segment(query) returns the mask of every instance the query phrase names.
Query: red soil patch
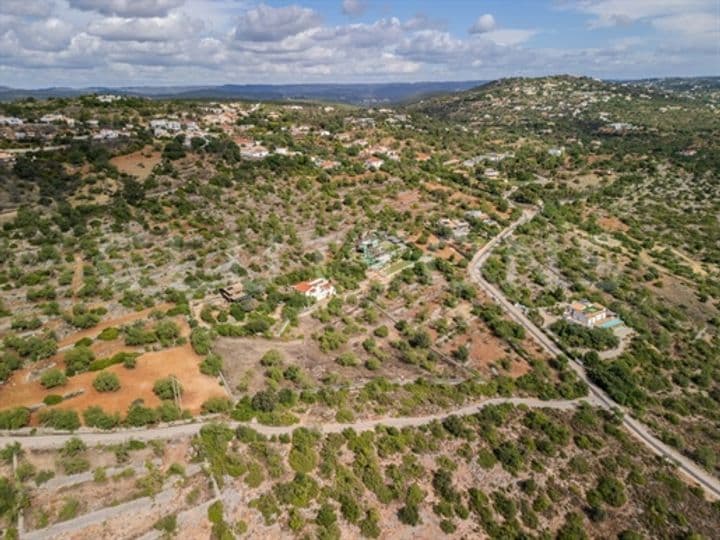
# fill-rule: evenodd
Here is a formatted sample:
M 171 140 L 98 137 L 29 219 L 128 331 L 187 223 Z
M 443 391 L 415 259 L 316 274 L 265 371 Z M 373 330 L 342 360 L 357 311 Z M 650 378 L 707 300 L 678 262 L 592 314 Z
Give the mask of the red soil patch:
M 600 217 L 597 221 L 599 226 L 605 230 L 610 231 L 620 231 L 624 232 L 628 230 L 628 226 L 618 219 L 614 217 Z
M 440 258 L 446 260 L 460 260 L 464 257 L 455 247 L 448 243 L 443 247 L 439 249 L 430 249 L 440 245 L 441 241 L 438 237 L 433 234 L 429 234 L 427 238 L 427 242 L 423 244 L 417 243 L 417 239 L 421 236 L 416 234 L 408 237 L 408 241 L 413 243 L 426 254 L 430 254 L 434 257 Z
M 438 183 L 432 182 L 426 182 L 425 181 L 424 186 L 428 191 L 442 191 L 446 193 L 451 194 L 452 190 L 446 186 L 443 185 Z
M 469 364 L 477 368 L 485 368 L 503 358 L 508 356 L 508 351 L 501 341 L 488 334 L 476 334 L 472 336 L 470 348 L 470 357 Z
M 137 177 L 141 180 L 146 179 L 151 173 L 154 167 L 163 160 L 159 151 L 152 151 L 148 148 L 144 149 L 130 154 L 114 157 L 110 161 L 120 172 Z
M 92 386 L 92 382 L 99 372 L 89 372 L 70 377 L 66 386 L 49 390 L 45 389 L 38 380 L 26 382 L 30 369 L 19 370 L 4 386 L 0 387 L 0 401 L 4 407 L 29 406 L 40 404 L 47 394 L 64 394 L 84 389 L 83 394 L 58 404 L 57 408 L 76 410 L 80 413 L 89 406 L 98 405 L 108 412 L 115 412 L 125 415 L 131 403 L 138 399 L 143 399 L 146 406 L 154 407 L 161 403 L 152 390 L 153 384 L 158 379 L 172 375 L 176 376 L 184 390 L 181 402 L 182 408 L 190 410 L 194 414 L 199 413 L 202 403 L 210 397 L 227 395 L 215 378 L 201 374 L 198 365 L 202 359 L 193 350 L 190 344 L 144 354 L 138 357 L 135 369 L 128 369 L 121 365 L 112 366 L 104 370 L 118 374 L 122 387 L 118 392 L 103 393 L 97 392 Z M 32 423 L 36 423 L 35 416 Z
M 409 191 L 405 191 L 399 192 L 396 196 L 396 201 L 400 204 L 404 206 L 409 206 L 416 203 L 420 201 L 420 193 L 414 190 Z

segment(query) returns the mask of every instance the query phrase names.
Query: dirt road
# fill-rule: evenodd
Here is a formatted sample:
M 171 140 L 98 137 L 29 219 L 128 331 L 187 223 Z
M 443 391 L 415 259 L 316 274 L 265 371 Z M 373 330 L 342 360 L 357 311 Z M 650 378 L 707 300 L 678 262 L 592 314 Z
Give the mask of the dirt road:
M 317 430 L 322 433 L 338 433 L 349 428 L 359 431 L 369 431 L 380 425 L 399 428 L 424 425 L 435 420 L 440 420 L 452 415 L 467 415 L 475 413 L 487 406 L 506 403 L 534 408 L 546 408 L 562 410 L 569 410 L 575 408 L 583 401 L 593 400 L 551 400 L 545 401 L 534 398 L 492 398 L 432 415 L 403 417 L 383 417 L 351 423 L 325 423 L 303 422 L 287 426 L 268 426 L 250 422 L 228 422 L 229 427 L 235 428 L 241 425 L 251 427 L 266 436 L 289 434 L 299 427 L 306 427 Z M 61 433 L 29 435 L 0 435 L 0 446 L 19 441 L 23 448 L 37 450 L 60 448 L 70 437 L 78 437 L 90 446 L 115 444 L 125 442 L 131 439 L 146 441 L 158 439 L 178 439 L 196 435 L 209 420 L 169 426 L 162 426 L 146 429 L 126 429 L 109 432 L 101 432 L 82 429 L 74 433 Z

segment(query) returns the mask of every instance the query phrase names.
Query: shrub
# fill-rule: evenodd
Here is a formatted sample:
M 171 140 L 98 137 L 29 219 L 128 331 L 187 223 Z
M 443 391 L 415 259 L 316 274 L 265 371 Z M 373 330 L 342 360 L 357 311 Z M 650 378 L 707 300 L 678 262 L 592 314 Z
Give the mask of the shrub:
M 42 373 L 40 380 L 41 384 L 46 388 L 52 388 L 63 385 L 67 383 L 67 378 L 58 368 L 52 368 Z
M 370 357 L 372 358 L 368 358 L 365 362 L 365 366 L 367 370 L 375 371 L 379 369 L 382 365 L 382 364 L 379 359 L 378 359 L 374 357 Z
M 158 422 L 158 413 L 153 409 L 143 406 L 142 403 L 133 403 L 128 410 L 128 413 L 125 420 L 128 425 L 139 427 Z
M 261 365 L 265 367 L 279 366 L 283 364 L 283 359 L 281 353 L 274 349 L 270 349 L 263 355 L 260 361 Z
M 210 348 L 212 344 L 212 335 L 210 330 L 198 326 L 192 330 L 190 338 L 191 344 L 194 350 L 197 354 L 204 355 L 208 354 L 210 352 Z
M 254 410 L 264 412 L 271 412 L 275 409 L 277 402 L 277 398 L 274 392 L 267 390 L 256 392 L 251 401 L 251 405 Z
M 57 520 L 60 521 L 66 521 L 75 518 L 78 514 L 80 510 L 80 503 L 77 499 L 73 498 L 66 498 L 64 503 L 59 512 Z
M 55 476 L 55 472 L 50 470 L 39 470 L 35 476 L 35 482 L 38 486 L 50 480 Z
M 90 468 L 90 463 L 84 456 L 68 456 L 60 459 L 59 463 L 65 473 L 69 475 L 82 473 L 88 471 Z
M 420 520 L 419 511 L 417 505 L 407 504 L 400 508 L 398 512 L 398 517 L 401 522 L 408 525 L 415 526 L 419 524 Z
M 337 516 L 335 512 L 333 507 L 329 504 L 325 503 L 319 508 L 316 518 L 316 522 L 319 526 L 327 528 L 335 524 L 337 520 Z
M 95 358 L 93 353 L 87 346 L 81 346 L 70 349 L 66 352 L 64 357 L 66 365 L 66 374 L 69 376 L 82 372 L 87 371 L 90 365 Z
M 376 538 L 380 536 L 381 531 L 379 525 L 380 516 L 378 511 L 373 508 L 368 510 L 364 519 L 359 524 L 361 535 L 367 538 Z
M 140 353 L 120 352 L 110 357 L 96 360 L 90 363 L 87 371 L 100 371 L 108 367 L 123 363 L 127 368 L 127 363 L 131 362 L 134 368 L 136 360 Z
M 317 481 L 312 476 L 298 472 L 290 482 L 275 484 L 273 491 L 279 502 L 285 505 L 291 505 L 294 507 L 305 508 L 309 507 L 314 499 L 316 499 L 320 491 Z
M 336 362 L 340 365 L 346 367 L 353 367 L 358 364 L 358 360 L 355 354 L 351 352 L 345 352 L 338 356 Z
M 621 507 L 626 501 L 624 486 L 618 479 L 608 476 L 603 476 L 598 480 L 597 490 L 604 502 L 613 507 Z
M 224 397 L 212 397 L 207 400 L 202 404 L 201 411 L 203 414 L 224 413 L 228 412 L 232 407 L 232 402 L 228 398 Z
M 153 526 L 154 529 L 162 531 L 169 535 L 175 532 L 177 528 L 177 520 L 175 514 L 171 514 L 159 519 Z
M 218 355 L 214 353 L 210 353 L 207 357 L 204 358 L 200 365 L 200 372 L 206 375 L 213 376 L 218 376 L 223 367 L 223 362 L 222 358 Z
M 10 430 L 13 429 L 18 429 L 28 425 L 30 420 L 30 413 L 29 409 L 22 407 L 17 407 L 19 408 L 7 409 L 0 411 L 0 429 Z
M 107 476 L 106 469 L 103 467 L 99 467 L 93 470 L 93 481 L 96 483 L 103 483 L 107 482 Z
M 163 320 L 158 323 L 155 328 L 155 333 L 162 344 L 167 346 L 173 343 L 180 335 L 180 328 L 173 320 Z
M 32 478 L 36 475 L 36 467 L 31 463 L 23 461 L 24 462 L 20 462 L 15 470 L 15 474 L 18 481 L 22 483 Z
M 93 388 L 99 392 L 117 392 L 120 388 L 120 380 L 116 374 L 109 371 L 104 371 L 93 379 Z
M 43 401 L 46 405 L 51 406 L 59 403 L 63 401 L 63 397 L 61 395 L 55 394 L 49 394 L 43 398 Z
M 477 461 L 480 466 L 485 469 L 489 469 L 493 467 L 497 461 L 496 457 L 491 451 L 485 448 L 483 448 L 478 451 Z
M 137 322 L 124 328 L 123 331 L 125 336 L 124 340 L 126 345 L 137 346 L 149 345 L 157 341 L 157 336 L 154 331 L 146 329 L 145 324 L 141 321 Z
M 84 424 L 90 427 L 96 427 L 102 429 L 112 429 L 118 426 L 120 422 L 120 418 L 117 413 L 111 414 L 105 413 L 100 406 L 90 406 L 83 412 Z
M 102 330 L 98 336 L 98 339 L 105 341 L 111 341 L 117 339 L 120 335 L 120 329 L 113 327 L 109 327 Z
M 38 418 L 41 425 L 59 430 L 70 431 L 74 431 L 80 427 L 80 422 L 78 414 L 74 411 L 70 410 L 50 409 L 48 410 L 40 410 Z
M 99 392 L 111 392 L 118 391 L 121 387 L 119 379 L 115 373 L 109 372 L 102 372 L 96 376 L 92 383 L 94 388 Z
M 85 452 L 87 450 L 87 446 L 80 438 L 76 437 L 72 437 L 66 441 L 61 450 L 61 455 L 65 457 L 73 457 Z
M 373 332 L 376 337 L 384 338 L 388 336 L 389 335 L 389 331 L 387 327 L 388 326 L 383 325 L 378 327 L 373 331 Z
M 294 446 L 291 450 L 289 456 L 288 461 L 293 470 L 299 473 L 309 473 L 317 466 L 317 455 L 313 448 L 306 446 Z
M 549 327 L 558 337 L 563 344 L 568 347 L 574 347 L 587 348 L 601 351 L 611 349 L 618 346 L 619 340 L 610 328 L 588 328 L 581 325 L 562 320 L 558 320 Z
M 136 367 L 137 359 L 137 355 L 129 355 L 123 359 L 123 366 L 127 369 L 133 369 Z
M 342 423 L 349 423 L 353 422 L 354 418 L 354 414 L 350 409 L 346 408 L 342 408 L 337 411 L 335 418 L 337 422 Z
M 57 343 L 51 333 L 42 337 L 32 336 L 26 338 L 22 338 L 17 336 L 8 336 L 2 341 L 6 348 L 10 348 L 16 351 L 18 355 L 24 358 L 28 358 L 33 361 L 48 358 L 57 352 Z
M 440 523 L 440 529 L 445 533 L 449 535 L 456 531 L 456 525 L 452 521 L 447 519 L 443 519 Z
M 156 408 L 155 412 L 160 421 L 166 422 L 170 422 L 178 420 L 182 415 L 182 410 L 176 405 L 174 401 L 168 400 L 164 400 L 159 407 Z
M 156 380 L 153 387 L 153 392 L 162 400 L 171 400 L 175 399 L 176 395 L 182 395 L 183 389 L 177 379 L 172 376 Z

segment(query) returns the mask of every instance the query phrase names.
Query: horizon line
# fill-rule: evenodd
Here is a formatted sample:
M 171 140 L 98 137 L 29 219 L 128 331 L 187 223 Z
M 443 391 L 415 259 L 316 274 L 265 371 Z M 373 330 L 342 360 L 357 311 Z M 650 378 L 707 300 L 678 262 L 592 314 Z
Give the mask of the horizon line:
M 193 88 L 209 88 L 227 86 L 269 86 L 273 87 L 292 86 L 361 86 L 401 84 L 405 85 L 428 84 L 474 83 L 479 82 L 485 83 L 509 79 L 539 79 L 557 77 L 566 77 L 585 78 L 603 81 L 617 82 L 652 80 L 685 79 L 720 78 L 720 74 L 711 75 L 707 74 L 682 76 L 676 75 L 663 76 L 659 75 L 653 75 L 638 77 L 598 77 L 590 75 L 565 73 L 543 75 L 509 75 L 495 78 L 426 80 L 409 81 L 401 80 L 392 80 L 376 82 L 324 82 L 320 81 L 312 82 L 224 82 L 201 84 L 168 83 L 164 84 L 130 84 L 126 85 L 95 83 L 90 83 L 80 86 L 57 85 L 53 86 L 16 86 L 0 85 L 0 89 L 36 91 L 57 89 L 82 90 L 95 88 L 112 89 L 143 88 L 170 88 L 174 87 Z

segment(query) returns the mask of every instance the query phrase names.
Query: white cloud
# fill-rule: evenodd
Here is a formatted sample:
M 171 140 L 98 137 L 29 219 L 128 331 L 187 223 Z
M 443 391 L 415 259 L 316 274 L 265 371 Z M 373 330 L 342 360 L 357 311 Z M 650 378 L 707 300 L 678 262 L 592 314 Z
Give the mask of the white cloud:
M 670 34 L 678 35 L 681 45 L 699 46 L 701 47 L 706 46 L 712 48 L 717 52 L 720 45 L 720 14 L 716 19 L 706 14 L 698 12 L 699 13 L 688 13 L 669 15 L 657 18 L 652 21 L 652 25 L 659 30 L 665 35 Z M 717 8 L 720 9 L 720 3 Z
M 101 14 L 122 17 L 156 17 L 166 15 L 169 11 L 182 5 L 185 0 L 68 0 L 69 5 L 74 8 L 79 10 L 96 12 Z
M 369 22 L 324 24 L 319 13 L 296 0 L 297 4 L 276 7 L 249 0 L 0 0 L 0 80 L 5 84 L 20 86 L 25 81 L 47 81 L 43 84 L 157 84 L 238 82 L 286 82 L 483 79 L 501 76 L 569 72 L 611 77 L 706 73 L 717 63 L 718 28 L 707 0 L 632 0 L 564 0 L 563 7 L 583 13 L 595 28 L 619 23 L 644 25 L 641 39 L 630 30 L 615 31 L 602 47 L 538 49 L 528 45 L 530 38 L 546 29 L 503 28 L 490 13 L 479 17 L 464 36 L 449 30 L 447 23 L 419 15 L 406 20 L 390 16 Z M 335 0 L 335 10 L 343 4 Z
M 537 30 L 525 29 L 497 29 L 482 34 L 482 38 L 491 41 L 497 45 L 510 46 L 517 46 L 527 41 L 532 37 L 537 34 Z
M 50 0 L 3 0 L 0 3 L 0 14 L 9 15 L 40 17 L 48 16 L 54 8 L 54 2 Z
M 22 25 L 17 28 L 17 32 L 21 42 L 25 48 L 41 51 L 56 51 L 61 50 L 67 47 L 76 33 L 75 29 L 71 24 L 55 18 L 51 18 L 43 20 L 36 21 L 26 25 Z
M 189 18 L 186 14 L 173 14 L 163 17 L 141 18 L 132 18 L 110 17 L 91 23 L 88 28 L 88 33 L 109 41 L 149 41 L 154 42 L 186 39 L 203 29 L 203 21 Z
M 263 4 L 249 10 L 239 17 L 233 34 L 237 40 L 262 42 L 269 41 L 279 41 L 288 37 L 296 35 L 308 29 L 320 26 L 321 22 L 320 16 L 311 9 L 295 5 L 277 8 Z
M 672 50 L 686 48 L 694 48 L 717 49 L 720 37 L 720 0 L 575 0 L 564 6 L 593 16 L 588 22 L 589 27 L 595 29 L 617 26 L 628 26 L 639 23 L 646 24 L 660 32 L 656 41 L 659 50 Z
M 701 11 L 712 13 L 717 10 L 717 0 L 574 0 L 565 6 L 595 16 L 590 22 L 590 26 L 596 28 L 631 24 L 640 21 L 653 19 L 657 17 Z
M 496 22 L 494 16 L 491 14 L 485 14 L 480 16 L 479 16 L 469 30 L 469 33 L 474 34 L 486 33 L 494 30 L 496 26 Z
M 342 11 L 344 14 L 356 17 L 362 15 L 366 11 L 367 7 L 367 2 L 363 0 L 342 0 Z

